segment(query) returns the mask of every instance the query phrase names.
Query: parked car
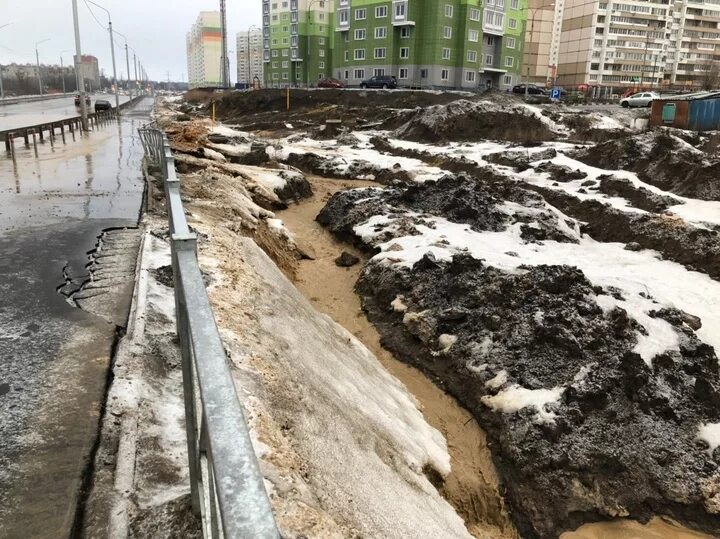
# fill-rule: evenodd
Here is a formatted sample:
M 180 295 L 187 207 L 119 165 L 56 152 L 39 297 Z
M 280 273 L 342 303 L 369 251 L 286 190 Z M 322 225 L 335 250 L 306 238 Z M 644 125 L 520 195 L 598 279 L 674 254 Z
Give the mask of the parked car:
M 653 100 L 658 98 L 659 94 L 652 92 L 639 92 L 625 98 L 620 101 L 620 105 L 625 108 L 632 107 L 651 107 Z
M 384 76 L 374 76 L 361 82 L 360 87 L 364 89 L 368 88 L 397 89 L 397 79 L 393 76 Z
M 96 100 L 94 107 L 95 108 L 95 112 L 103 111 L 112 109 L 112 106 L 110 102 L 106 100 Z
M 81 99 L 79 94 L 77 94 L 74 100 L 75 106 L 79 107 L 81 103 L 80 99 Z M 91 103 L 91 99 L 89 95 L 86 95 L 85 98 L 86 105 L 90 105 Z
M 527 84 L 527 91 L 528 95 L 546 95 L 546 91 L 542 88 L 534 84 Z M 515 85 L 512 89 L 512 93 L 519 94 L 526 94 L 526 83 Z
M 327 78 L 319 81 L 317 85 L 318 88 L 344 88 L 345 84 L 339 80 L 332 78 Z

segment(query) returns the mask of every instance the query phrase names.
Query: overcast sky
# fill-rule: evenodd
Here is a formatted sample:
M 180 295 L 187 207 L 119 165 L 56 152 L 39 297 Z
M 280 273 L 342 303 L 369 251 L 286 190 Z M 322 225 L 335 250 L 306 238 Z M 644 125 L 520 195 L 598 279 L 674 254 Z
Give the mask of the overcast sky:
M 173 81 L 187 80 L 185 35 L 201 10 L 219 10 L 219 0 L 93 0 L 111 12 L 114 29 L 127 36 L 129 46 L 135 49 L 152 80 L 166 80 L 168 70 Z M 65 64 L 71 63 L 74 49 L 74 36 L 71 0 L 0 0 L 0 27 L 10 22 L 12 24 L 0 29 L 0 64 L 35 62 L 35 43 L 48 38 L 51 40 L 38 45 L 41 63 L 59 64 L 62 50 Z M 98 57 L 101 69 L 108 75 L 113 74 L 108 33 L 92 17 L 84 0 L 78 0 L 81 34 L 82 53 Z M 261 25 L 261 0 L 226 0 L 228 15 L 228 50 L 235 51 L 235 34 L 253 24 Z M 124 39 L 116 38 L 116 56 L 118 77 L 126 78 Z M 107 27 L 107 13 L 89 4 L 99 20 Z M 229 54 L 232 63 L 231 74 L 235 82 L 235 54 Z M 130 50 L 130 68 L 133 72 L 132 50 Z

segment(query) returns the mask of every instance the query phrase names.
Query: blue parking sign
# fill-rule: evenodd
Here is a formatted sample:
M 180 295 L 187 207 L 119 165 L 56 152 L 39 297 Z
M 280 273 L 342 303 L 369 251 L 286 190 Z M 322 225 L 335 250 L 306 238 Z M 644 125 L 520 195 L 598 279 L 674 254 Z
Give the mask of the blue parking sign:
M 558 87 L 554 88 L 553 88 L 551 92 L 551 99 L 560 99 L 561 95 L 561 91 L 560 88 L 556 88 Z

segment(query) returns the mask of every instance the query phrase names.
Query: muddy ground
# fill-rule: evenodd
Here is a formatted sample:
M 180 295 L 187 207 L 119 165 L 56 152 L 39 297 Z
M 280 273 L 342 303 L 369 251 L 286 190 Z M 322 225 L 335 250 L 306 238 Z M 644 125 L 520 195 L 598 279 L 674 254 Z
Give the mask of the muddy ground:
M 623 242 L 631 250 L 656 249 L 659 255 L 717 279 L 720 241 L 712 227 L 699 227 L 665 212 L 679 202 L 673 195 L 714 200 L 713 155 L 697 150 L 709 141 L 686 141 L 668 133 L 629 134 L 627 126 L 591 117 L 520 110 L 503 95 L 495 108 L 452 94 L 432 102 L 437 94 L 417 96 L 404 108 L 400 91 L 384 107 L 364 110 L 351 92 L 311 93 L 299 99 L 298 109 L 280 121 L 270 115 L 282 107 L 282 95 L 255 93 L 224 98 L 226 119 L 251 132 L 235 138 L 243 151 L 215 148 L 223 159 L 208 159 L 180 137 L 177 149 L 185 152 L 190 196 L 217 205 L 239 184 L 254 198 L 246 173 L 231 165 L 279 168 L 278 162 L 324 178 L 365 178 L 386 186 L 382 191 L 346 191 L 366 184 L 311 177 L 309 184 L 319 192 L 307 199 L 302 190 L 262 210 L 278 213 L 290 232 L 282 241 L 268 241 L 263 232 L 275 215 L 240 216 L 238 230 L 255 238 L 314 304 L 357 334 L 418 397 L 429 421 L 447 435 L 455 464 L 465 462 L 454 448 L 459 435 L 428 411 L 453 409 L 439 398 L 424 396 L 419 371 L 398 367 L 392 356 L 418 369 L 439 388 L 453 396 L 482 425 L 504 499 L 492 498 L 493 484 L 451 475 L 437 485 L 478 538 L 488 524 L 507 529 L 497 509 L 504 505 L 522 537 L 554 537 L 592 521 L 629 516 L 644 522 L 660 514 L 714 535 L 718 534 L 719 450 L 697 438 L 696 426 L 720 421 L 720 385 L 716 352 L 696 334 L 703 321 L 692 313 L 659 305 L 651 315 L 670 326 L 680 346 L 648 360 L 636 351 L 645 329 L 623 306 L 606 304 L 628 300 L 621 290 L 596 285 L 572 265 L 532 265 L 509 272 L 461 251 L 449 257 L 428 255 L 404 263 L 406 240 L 448 223 L 464 225 L 470 233 L 501 233 L 514 228 L 525 245 L 574 244 L 588 237 L 602 243 Z M 556 186 L 586 179 L 573 168 L 548 161 L 536 164 L 528 149 L 546 140 L 613 140 L 568 151 L 577 161 L 608 170 L 606 175 L 588 181 L 583 190 L 625 200 L 638 212 L 623 211 L 601 200 L 584 200 L 560 189 L 520 182 L 513 174 L 528 169 L 548 174 Z M 509 141 L 517 149 L 504 150 L 486 161 L 436 151 L 426 144 L 481 143 L 489 139 Z M 327 145 L 293 150 L 303 139 L 298 130 L 312 138 L 358 150 L 366 156 L 343 164 L 326 156 Z M 402 158 L 447 171 L 447 175 L 418 184 L 406 161 L 387 167 L 387 158 Z M 362 263 L 347 270 L 333 265 L 342 248 L 358 254 Z M 642 181 L 668 191 L 663 195 L 613 174 L 618 168 L 636 172 Z M 624 527 L 613 524 L 577 537 L 625 537 Z M 333 136 L 320 130 L 328 117 L 340 117 L 343 127 L 356 131 Z M 227 186 L 222 196 L 207 197 L 203 185 L 218 178 L 218 170 Z M 457 127 L 458 117 L 484 112 L 494 121 Z M 372 328 L 360 313 L 347 284 L 354 282 Z M 665 538 L 682 532 L 656 522 L 650 526 Z M 319 221 L 337 240 L 329 240 L 309 219 L 316 210 Z M 425 247 L 429 252 L 449 250 L 447 239 Z M 400 147 L 389 139 L 412 140 L 420 145 Z M 596 137 L 580 136 L 593 129 L 603 132 Z M 380 134 L 367 142 L 358 133 Z M 194 139 L 209 146 L 204 132 Z M 413 106 L 431 107 L 429 116 Z M 677 171 L 691 169 L 678 181 Z M 459 474 L 473 473 L 461 464 Z M 480 487 L 481 496 L 467 495 Z

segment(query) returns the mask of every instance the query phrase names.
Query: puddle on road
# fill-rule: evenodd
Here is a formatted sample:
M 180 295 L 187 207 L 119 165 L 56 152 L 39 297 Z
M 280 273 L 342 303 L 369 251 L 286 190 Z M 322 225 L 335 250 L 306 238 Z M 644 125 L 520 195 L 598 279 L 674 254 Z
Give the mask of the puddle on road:
M 298 289 L 311 300 L 316 309 L 328 315 L 352 333 L 371 350 L 390 373 L 400 380 L 415 397 L 426 420 L 446 437 L 453 470 L 441 492 L 465 520 L 471 534 L 480 539 L 501 539 L 518 537 L 505 512 L 497 489 L 498 479 L 486 442 L 485 434 L 472 416 L 416 369 L 401 362 L 381 346 L 378 332 L 362 312 L 359 298 L 353 290 L 363 264 L 348 268 L 337 267 L 333 260 L 344 250 L 353 253 L 363 261 L 367 260 L 366 255 L 350 246 L 335 240 L 329 232 L 316 222 L 315 218 L 332 194 L 340 190 L 378 185 L 370 182 L 332 180 L 308 176 L 313 188 L 314 196 L 277 214 L 301 244 L 311 246 L 316 255 L 316 260 L 304 260 L 299 263 L 294 281 Z M 645 525 L 628 519 L 587 524 L 574 531 L 563 534 L 560 539 L 713 539 L 709 536 L 671 524 L 660 518 L 655 518 Z

